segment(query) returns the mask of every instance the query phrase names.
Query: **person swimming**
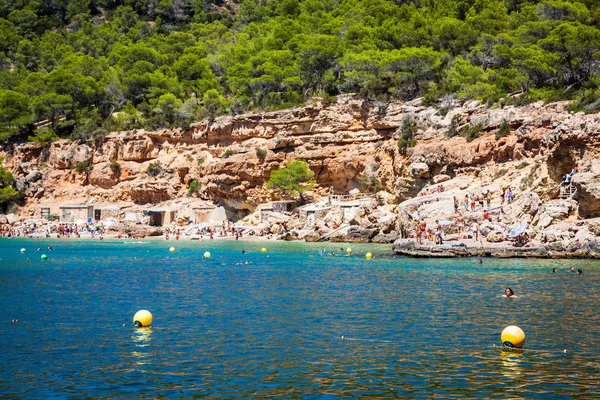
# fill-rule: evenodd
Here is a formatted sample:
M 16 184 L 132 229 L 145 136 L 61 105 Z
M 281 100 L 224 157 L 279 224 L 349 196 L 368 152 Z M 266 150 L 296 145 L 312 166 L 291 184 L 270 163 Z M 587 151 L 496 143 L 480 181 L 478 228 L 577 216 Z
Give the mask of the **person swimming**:
M 555 273 L 557 272 L 557 268 L 553 268 L 552 272 Z
M 577 274 L 582 274 L 583 273 L 582 269 L 578 269 L 577 272 Z
M 477 262 L 478 264 L 482 264 L 482 260 L 480 259 L 478 259 Z
M 516 297 L 513 290 L 509 287 L 508 286 L 505 290 L 505 295 L 504 293 L 503 297 L 511 298 L 512 297 Z

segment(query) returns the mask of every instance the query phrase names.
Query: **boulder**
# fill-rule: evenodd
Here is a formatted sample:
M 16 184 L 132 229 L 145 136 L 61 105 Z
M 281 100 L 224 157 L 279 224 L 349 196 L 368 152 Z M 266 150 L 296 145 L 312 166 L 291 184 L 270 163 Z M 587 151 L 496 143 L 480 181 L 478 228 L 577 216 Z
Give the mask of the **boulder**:
M 341 207 L 333 207 L 328 211 L 323 220 L 324 224 L 329 228 L 335 229 L 343 224 L 344 218 L 344 212 Z
M 501 225 L 494 224 L 487 222 L 485 222 L 480 225 L 480 232 L 482 236 L 486 237 L 492 232 L 500 232 L 502 233 L 504 229 Z
M 8 220 L 6 216 L 7 215 L 1 214 L 0 215 L 0 224 L 8 224 Z
M 398 234 L 396 233 L 388 233 L 390 234 L 379 233 L 379 234 L 374 237 L 373 236 L 372 242 L 375 243 L 394 243 L 398 238 Z
M 438 184 L 449 180 L 452 178 L 449 175 L 442 174 L 434 176 L 432 180 L 434 184 Z
M 429 177 L 429 173 L 430 173 L 429 167 L 426 163 L 420 162 L 414 162 L 409 165 L 408 170 L 410 176 L 417 179 L 421 178 L 425 178 Z
M 106 189 L 110 189 L 118 183 L 118 177 L 116 173 L 111 169 L 109 164 L 107 163 L 103 165 L 98 166 L 90 173 L 89 177 L 89 181 L 91 185 L 97 186 Z
M 129 161 L 145 161 L 153 158 L 151 153 L 154 148 L 153 142 L 148 137 L 144 137 L 144 138 L 136 140 L 131 140 L 124 143 L 122 150 L 122 156 L 124 160 Z
M 311 231 L 304 236 L 305 241 L 308 242 L 317 242 L 320 240 L 321 236 L 318 232 L 312 231 Z
M 351 226 L 348 230 L 346 237 L 346 241 L 349 242 L 362 243 L 366 243 L 370 242 L 372 238 L 376 236 L 379 230 L 373 229 L 363 228 L 355 226 Z
M 24 181 L 27 183 L 35 182 L 41 179 L 42 177 L 42 173 L 38 170 L 34 170 L 30 172 L 25 176 Z
M 110 230 L 114 232 L 118 232 L 142 237 L 147 236 L 158 236 L 162 235 L 162 228 L 145 225 L 141 225 L 130 222 L 121 222 L 110 225 Z
M 486 236 L 486 240 L 489 242 L 496 243 L 503 242 L 504 240 L 504 236 L 503 232 L 497 231 L 492 231 Z
M 586 173 L 579 173 L 574 175 L 572 179 L 572 183 L 575 187 L 577 191 L 575 198 L 579 203 L 579 215 L 585 218 L 589 218 L 600 217 L 600 176 L 593 172 L 588 172 Z

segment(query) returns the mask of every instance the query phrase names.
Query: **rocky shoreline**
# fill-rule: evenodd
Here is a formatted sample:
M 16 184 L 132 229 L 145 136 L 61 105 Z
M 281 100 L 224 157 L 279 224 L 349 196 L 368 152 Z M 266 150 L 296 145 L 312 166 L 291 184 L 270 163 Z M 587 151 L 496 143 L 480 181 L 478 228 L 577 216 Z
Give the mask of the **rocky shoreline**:
M 402 239 L 395 242 L 392 248 L 395 254 L 417 258 L 451 258 L 474 257 L 513 258 L 541 258 L 564 259 L 600 259 L 600 247 L 593 247 L 589 246 L 584 249 L 577 249 L 574 251 L 556 251 L 550 250 L 542 246 L 530 247 L 492 246 L 464 246 L 454 245 L 449 247 L 432 244 L 428 246 L 422 245 L 417 245 L 413 239 Z
M 569 257 L 597 258 L 600 236 L 600 121 L 598 114 L 571 113 L 567 102 L 547 104 L 537 103 L 521 107 L 488 108 L 477 102 L 455 102 L 444 110 L 423 105 L 419 99 L 409 102 L 370 102 L 342 95 L 335 104 L 315 104 L 275 112 L 218 117 L 213 121 L 200 121 L 186 130 L 113 132 L 101 141 L 85 143 L 63 139 L 44 146 L 35 143 L 3 144 L 0 149 L 6 167 L 15 175 L 17 189 L 24 195 L 25 204 L 0 217 L 0 225 L 13 228 L 36 223 L 48 226 L 44 211 L 57 222 L 59 203 L 104 204 L 103 216 L 119 203 L 113 217 L 122 222 L 127 214 L 140 216 L 126 230 L 164 234 L 161 228 L 148 228 L 142 213 L 172 213 L 167 225 L 183 230 L 197 221 L 201 209 L 223 207 L 228 219 L 262 237 L 287 240 L 375 243 L 396 243 L 399 254 L 422 256 L 463 256 L 473 251 L 442 246 L 438 249 L 411 247 L 402 241 L 415 236 L 415 222 L 425 221 L 430 242 L 438 219 L 445 222 L 443 236 L 461 244 L 476 225 L 486 254 L 499 254 L 495 246 L 505 247 L 504 256 Z M 281 211 L 272 207 L 281 194 L 266 187 L 270 172 L 295 159 L 305 160 L 315 175 L 316 189 L 304 194 L 310 203 Z M 514 250 L 507 241 L 511 228 L 526 222 L 533 247 Z M 415 128 L 410 146 L 399 146 L 406 120 Z M 509 188 L 515 193 L 511 201 L 502 201 L 499 195 Z M 560 186 L 561 178 L 576 169 L 569 186 Z M 478 201 L 485 192 L 492 194 L 488 204 Z M 479 130 L 468 138 L 461 135 L 462 130 L 471 132 Z M 457 212 L 454 207 L 454 196 L 461 202 Z M 181 203 L 191 203 L 184 213 Z

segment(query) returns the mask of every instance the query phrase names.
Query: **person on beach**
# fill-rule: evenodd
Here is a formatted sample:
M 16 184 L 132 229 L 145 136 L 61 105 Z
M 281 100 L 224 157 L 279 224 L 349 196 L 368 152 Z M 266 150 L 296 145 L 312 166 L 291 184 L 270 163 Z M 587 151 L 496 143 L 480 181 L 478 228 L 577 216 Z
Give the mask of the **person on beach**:
M 459 201 L 456 196 L 453 197 L 454 203 L 454 207 L 455 213 L 458 213 L 459 203 Z
M 477 242 L 479 239 L 479 224 L 476 222 L 474 222 L 472 226 L 472 232 L 475 239 Z
M 461 214 L 456 220 L 458 231 L 458 238 L 461 239 L 462 237 L 462 232 L 464 225 L 464 219 Z
M 509 205 L 512 202 L 513 198 L 513 193 L 511 188 L 509 187 L 508 191 L 507 192 L 507 201 Z
M 422 238 L 423 236 L 426 232 L 426 223 L 423 219 L 419 222 L 419 226 L 417 227 L 419 242 L 419 244 L 423 244 L 422 242 Z
M 514 297 L 516 297 L 518 296 L 515 296 L 514 291 L 509 287 L 508 286 L 505 290 L 505 294 L 502 296 L 508 298 Z

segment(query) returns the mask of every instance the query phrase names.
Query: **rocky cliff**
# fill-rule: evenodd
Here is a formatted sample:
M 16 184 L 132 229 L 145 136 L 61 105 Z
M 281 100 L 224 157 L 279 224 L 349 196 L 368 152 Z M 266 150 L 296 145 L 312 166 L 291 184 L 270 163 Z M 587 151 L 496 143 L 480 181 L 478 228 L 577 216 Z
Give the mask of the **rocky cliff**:
M 258 203 L 272 198 L 274 194 L 264 188 L 271 170 L 283 167 L 288 160 L 300 158 L 308 161 L 317 181 L 316 194 L 325 194 L 332 188 L 339 193 L 354 189 L 384 191 L 391 194 L 391 203 L 407 200 L 429 185 L 449 180 L 464 190 L 510 185 L 518 192 L 533 191 L 542 202 L 558 197 L 557 182 L 579 162 L 583 172 L 574 179 L 577 203 L 568 213 L 587 218 L 600 216 L 597 161 L 599 157 L 600 119 L 598 115 L 571 114 L 565 102 L 490 109 L 476 102 L 458 104 L 442 112 L 436 108 L 423 106 L 420 101 L 376 103 L 341 97 L 336 104 L 318 104 L 276 112 L 219 117 L 215 120 L 196 123 L 189 130 L 135 131 L 111 133 L 100 143 L 80 143 L 61 139 L 46 147 L 31 143 L 5 145 L 0 150 L 6 164 L 18 180 L 18 186 L 27 194 L 27 203 L 21 210 L 23 214 L 32 214 L 38 202 L 88 201 L 154 203 L 187 195 L 189 182 L 195 179 L 202 184 L 198 196 L 205 199 L 227 203 L 231 208 L 252 211 Z M 397 141 L 406 118 L 416 122 L 416 146 L 400 150 Z M 470 141 L 461 136 L 448 137 L 448 133 L 466 128 L 476 126 L 480 136 Z M 148 176 L 148 165 L 158 162 L 161 168 L 157 176 Z M 504 137 L 495 137 L 504 121 L 510 128 Z M 79 172 L 74 167 L 83 162 L 93 165 L 92 169 Z

